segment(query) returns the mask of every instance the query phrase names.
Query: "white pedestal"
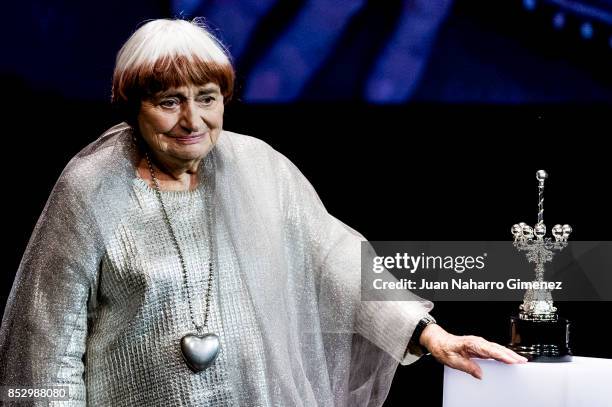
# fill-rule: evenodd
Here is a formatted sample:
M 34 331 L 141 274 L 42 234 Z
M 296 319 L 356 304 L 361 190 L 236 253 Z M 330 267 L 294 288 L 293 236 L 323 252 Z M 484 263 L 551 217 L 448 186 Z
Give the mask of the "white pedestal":
M 445 366 L 443 403 L 443 407 L 579 407 L 612 407 L 612 359 L 603 359 L 580 357 L 574 357 L 571 363 L 532 363 L 509 365 L 492 360 L 474 359 L 480 366 L 483 372 L 483 380 L 478 380 L 463 372 L 452 369 Z

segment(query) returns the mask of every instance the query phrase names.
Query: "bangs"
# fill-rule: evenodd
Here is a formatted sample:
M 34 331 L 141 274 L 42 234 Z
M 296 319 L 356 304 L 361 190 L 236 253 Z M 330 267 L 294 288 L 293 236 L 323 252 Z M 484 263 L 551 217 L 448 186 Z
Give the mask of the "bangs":
M 144 64 L 124 72 L 120 75 L 116 75 L 113 79 L 113 89 L 112 102 L 118 104 L 137 102 L 150 97 L 163 90 L 189 85 L 202 86 L 212 82 L 219 86 L 225 102 L 229 101 L 233 93 L 234 71 L 231 64 L 224 64 L 213 61 L 206 61 L 200 58 L 180 55 L 178 56 L 164 56 L 149 64 Z

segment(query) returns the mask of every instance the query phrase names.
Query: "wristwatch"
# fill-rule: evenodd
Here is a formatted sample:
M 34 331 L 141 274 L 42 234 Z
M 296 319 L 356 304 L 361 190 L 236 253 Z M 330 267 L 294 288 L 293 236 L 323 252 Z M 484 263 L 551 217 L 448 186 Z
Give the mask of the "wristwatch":
M 430 354 L 429 350 L 420 344 L 420 338 L 422 333 L 427 326 L 431 324 L 435 324 L 436 320 L 430 315 L 425 315 L 418 323 L 414 330 L 408 345 L 408 351 L 413 354 L 420 356 Z

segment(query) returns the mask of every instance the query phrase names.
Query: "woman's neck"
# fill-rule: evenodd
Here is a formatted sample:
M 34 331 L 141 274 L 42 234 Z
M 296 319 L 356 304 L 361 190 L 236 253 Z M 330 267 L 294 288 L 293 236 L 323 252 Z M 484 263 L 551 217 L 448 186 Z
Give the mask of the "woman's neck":
M 196 188 L 199 182 L 198 175 L 198 169 L 201 160 L 195 160 L 183 165 L 178 165 L 170 163 L 160 163 L 151 157 L 153 169 L 161 191 L 181 191 L 192 190 Z M 151 174 L 146 157 L 142 156 L 137 165 L 137 172 L 138 176 L 148 182 L 150 186 L 155 187 Z

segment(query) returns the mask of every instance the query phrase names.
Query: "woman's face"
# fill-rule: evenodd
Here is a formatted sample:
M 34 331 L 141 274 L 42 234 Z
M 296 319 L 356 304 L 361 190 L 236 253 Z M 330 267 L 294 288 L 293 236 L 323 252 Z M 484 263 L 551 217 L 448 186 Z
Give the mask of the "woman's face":
M 222 129 L 224 108 L 223 98 L 219 86 L 212 82 L 202 86 L 190 85 L 167 89 L 142 102 L 138 117 L 138 122 L 140 133 L 148 145 L 155 153 L 158 158 L 174 164 L 187 164 L 200 160 L 208 154 L 216 142 Z

